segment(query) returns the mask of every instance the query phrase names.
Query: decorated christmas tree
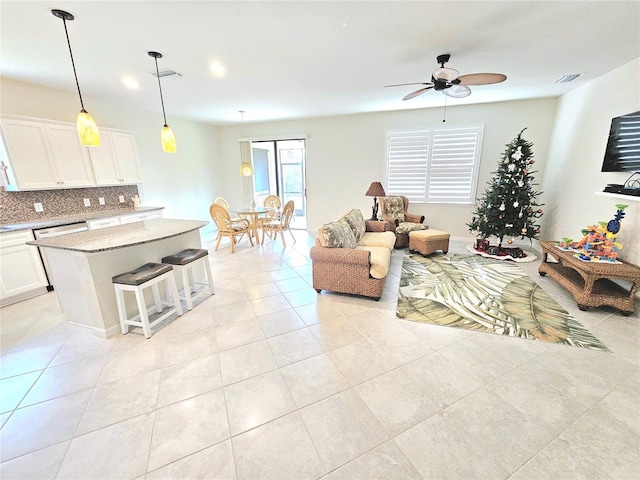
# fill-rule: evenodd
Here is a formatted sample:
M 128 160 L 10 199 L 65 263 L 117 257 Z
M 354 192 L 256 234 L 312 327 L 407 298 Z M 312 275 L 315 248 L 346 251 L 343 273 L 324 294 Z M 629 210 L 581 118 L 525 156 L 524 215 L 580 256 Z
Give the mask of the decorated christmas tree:
M 542 210 L 536 200 L 540 193 L 533 190 L 534 183 L 532 167 L 534 163 L 532 148 L 533 144 L 522 138 L 523 129 L 508 145 L 493 176 L 482 198 L 477 201 L 472 220 L 468 225 L 470 231 L 484 239 L 494 236 L 499 239 L 498 247 L 502 247 L 503 238 L 507 238 L 509 243 L 513 242 L 514 237 L 527 238 L 536 238 L 540 231 L 536 220 L 542 216 Z

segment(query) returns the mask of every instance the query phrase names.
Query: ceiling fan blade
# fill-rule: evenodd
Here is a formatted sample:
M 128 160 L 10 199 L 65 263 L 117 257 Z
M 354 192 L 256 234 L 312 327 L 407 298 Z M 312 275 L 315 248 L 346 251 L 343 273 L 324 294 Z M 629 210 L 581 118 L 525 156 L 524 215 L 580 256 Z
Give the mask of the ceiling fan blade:
M 506 75 L 494 73 L 476 73 L 474 74 L 469 74 L 458 77 L 460 84 L 465 85 L 485 85 L 498 83 L 502 82 L 506 80 Z
M 433 88 L 433 86 L 427 86 L 429 87 L 422 88 L 415 91 L 405 96 L 402 100 L 409 100 L 416 97 L 420 95 L 426 91 Z
M 404 86 L 413 85 L 430 85 L 430 83 L 426 82 L 428 83 L 421 82 L 423 83 L 406 83 L 400 84 L 386 85 L 385 88 L 390 87 Z

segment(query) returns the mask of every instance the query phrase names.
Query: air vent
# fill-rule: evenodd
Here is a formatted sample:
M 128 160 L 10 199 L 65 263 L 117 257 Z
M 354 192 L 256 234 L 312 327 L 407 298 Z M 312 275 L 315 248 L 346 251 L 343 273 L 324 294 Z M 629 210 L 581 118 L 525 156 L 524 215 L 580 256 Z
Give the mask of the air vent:
M 165 71 L 160 71 L 158 75 L 154 72 L 151 73 L 152 76 L 162 78 L 176 76 L 182 76 L 182 74 L 172 70 L 163 70 Z
M 582 75 L 580 74 L 572 74 L 568 75 L 564 75 L 557 79 L 554 83 L 565 83 L 570 82 Z

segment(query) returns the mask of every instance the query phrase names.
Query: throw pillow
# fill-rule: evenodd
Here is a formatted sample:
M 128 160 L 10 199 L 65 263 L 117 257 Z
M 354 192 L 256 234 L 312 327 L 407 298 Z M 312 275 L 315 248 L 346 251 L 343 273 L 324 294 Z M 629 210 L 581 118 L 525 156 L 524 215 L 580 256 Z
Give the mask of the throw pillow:
M 359 209 L 351 209 L 344 214 L 340 219 L 346 221 L 349 225 L 353 232 L 356 242 L 356 243 L 360 241 L 365 232 L 366 227 L 365 220 L 362 213 Z
M 396 219 L 400 222 L 404 222 L 405 220 L 404 203 L 402 198 L 398 196 L 391 196 L 387 197 L 383 197 L 384 205 L 384 214 L 389 217 Z
M 398 234 L 407 234 L 412 231 L 425 230 L 429 228 L 428 225 L 424 224 L 408 222 L 400 222 L 398 226 L 396 227 L 395 232 Z
M 320 226 L 318 230 L 318 235 L 321 245 L 331 248 L 355 248 L 356 244 L 355 237 L 351 228 L 347 222 L 340 220 Z

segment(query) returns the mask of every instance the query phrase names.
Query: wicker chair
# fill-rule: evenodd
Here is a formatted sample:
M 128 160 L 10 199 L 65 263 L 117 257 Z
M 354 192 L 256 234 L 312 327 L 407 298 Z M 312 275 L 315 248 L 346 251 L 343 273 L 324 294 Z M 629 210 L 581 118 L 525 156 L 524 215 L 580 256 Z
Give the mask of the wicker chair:
M 281 213 L 280 218 L 266 219 L 262 224 L 262 239 L 261 244 L 264 244 L 265 235 L 269 235 L 271 238 L 271 233 L 275 233 L 274 240 L 278 232 L 280 233 L 283 245 L 286 248 L 286 244 L 284 236 L 284 231 L 289 231 L 295 244 L 296 240 L 289 227 L 290 222 L 294 212 L 294 201 L 290 200 L 284 206 Z
M 217 197 L 213 200 L 213 204 L 221 205 L 222 206 L 229 212 L 232 219 L 232 220 L 236 220 L 243 217 L 241 217 L 237 214 L 233 214 L 230 212 L 230 208 L 228 202 L 222 197 Z
M 380 198 L 380 205 L 382 214 L 382 218 L 385 222 L 385 230 L 394 232 L 396 236 L 395 248 L 403 248 L 409 245 L 409 231 L 416 230 L 427 229 L 429 225 L 424 225 L 424 215 L 420 215 L 408 213 L 409 199 L 405 196 L 387 196 Z
M 280 218 L 281 213 L 280 209 L 282 205 L 281 199 L 276 195 L 269 195 L 264 199 L 263 206 L 269 210 L 265 216 L 259 219 L 259 225 L 261 229 L 265 221 L 269 221 Z
M 248 220 L 244 219 L 232 220 L 228 211 L 221 205 L 213 203 L 210 207 L 210 214 L 218 229 L 218 233 L 217 242 L 215 248 L 216 252 L 223 236 L 229 237 L 231 246 L 231 253 L 234 253 L 236 242 L 241 240 L 242 236 L 246 233 L 251 244 L 253 247 L 253 241 L 251 237 L 250 224 Z

